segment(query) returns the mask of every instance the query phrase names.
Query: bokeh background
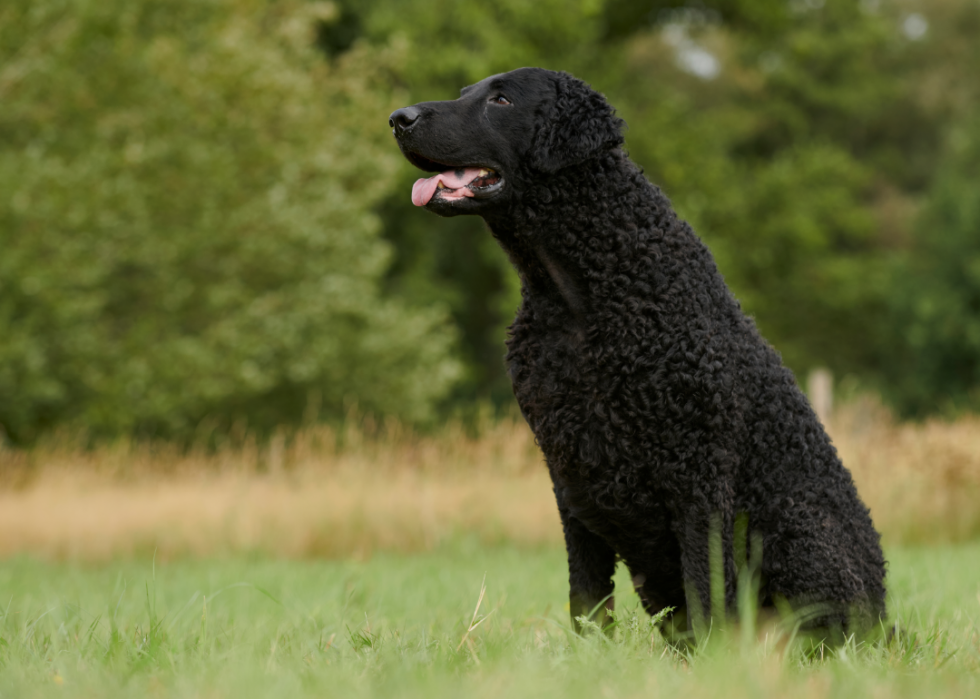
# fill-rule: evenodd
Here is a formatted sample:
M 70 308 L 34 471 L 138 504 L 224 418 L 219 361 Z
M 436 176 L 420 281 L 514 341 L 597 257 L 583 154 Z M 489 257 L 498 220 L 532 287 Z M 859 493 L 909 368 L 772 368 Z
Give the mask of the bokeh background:
M 711 248 L 731 288 L 803 383 L 815 367 L 832 371 L 839 411 L 824 416 L 881 527 L 897 540 L 964 539 L 980 533 L 980 445 L 980 221 L 980 4 L 974 0 L 500 0 L 489 3 L 419 0 L 5 0 L 0 7 L 0 457 L 6 550 L 71 551 L 111 540 L 102 512 L 123 510 L 84 504 L 52 535 L 56 482 L 70 500 L 86 472 L 123 488 L 146 475 L 145 503 L 160 503 L 159 478 L 217 478 L 208 488 L 176 492 L 165 514 L 136 504 L 120 549 L 276 548 L 273 519 L 296 533 L 288 555 L 428 546 L 458 525 L 486 536 L 560 540 L 547 482 L 531 439 L 516 414 L 503 363 L 503 339 L 520 297 L 517 278 L 478 217 L 442 219 L 411 207 L 411 183 L 420 174 L 399 155 L 386 122 L 392 109 L 421 101 L 455 98 L 462 86 L 526 64 L 570 71 L 603 92 L 628 123 L 627 149 Z M 300 506 L 286 496 L 218 497 L 235 483 L 282 476 L 286 493 L 333 491 L 336 507 Z M 190 516 L 214 508 L 214 532 Z M 129 490 L 112 502 L 144 502 Z M 91 537 L 77 522 L 96 516 Z

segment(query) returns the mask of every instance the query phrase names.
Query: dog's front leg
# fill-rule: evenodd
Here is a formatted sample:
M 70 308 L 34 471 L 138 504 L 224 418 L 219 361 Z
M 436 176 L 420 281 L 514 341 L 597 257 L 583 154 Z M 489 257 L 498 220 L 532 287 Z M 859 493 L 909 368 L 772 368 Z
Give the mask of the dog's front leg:
M 736 576 L 734 563 L 732 530 L 733 518 L 730 508 L 691 507 L 683 516 L 677 517 L 684 582 L 686 590 L 687 608 L 691 629 L 697 634 L 705 633 L 712 625 L 723 624 L 729 612 L 733 612 L 736 594 Z
M 570 591 L 569 600 L 571 620 L 577 633 L 583 633 L 582 625 L 578 620 L 580 616 L 589 618 L 605 630 L 613 621 L 608 613 L 614 608 L 614 585 L 612 578 L 615 571 L 615 552 L 603 539 L 586 528 L 584 524 L 573 516 L 559 503 L 568 557 Z

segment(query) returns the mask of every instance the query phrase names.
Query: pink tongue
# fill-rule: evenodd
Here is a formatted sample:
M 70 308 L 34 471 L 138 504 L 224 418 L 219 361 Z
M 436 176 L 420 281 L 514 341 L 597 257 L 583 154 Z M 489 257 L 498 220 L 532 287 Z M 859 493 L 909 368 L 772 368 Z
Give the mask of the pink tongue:
M 473 192 L 465 187 L 477 178 L 480 171 L 478 168 L 461 168 L 454 170 L 448 170 L 429 178 L 421 178 L 414 183 L 412 193 L 412 201 L 415 206 L 426 206 L 434 195 L 440 182 L 446 187 L 441 191 L 444 199 L 460 199 L 473 196 Z

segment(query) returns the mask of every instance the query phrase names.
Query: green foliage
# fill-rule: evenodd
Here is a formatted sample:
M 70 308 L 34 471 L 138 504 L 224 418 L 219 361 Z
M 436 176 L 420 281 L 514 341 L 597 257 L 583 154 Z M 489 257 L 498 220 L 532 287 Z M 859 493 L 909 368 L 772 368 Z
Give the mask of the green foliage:
M 884 70 L 895 63 L 896 31 L 884 18 L 858 10 L 854 3 L 835 1 L 788 11 L 786 3 L 710 2 L 693 8 L 674 2 L 605 2 L 598 8 L 566 2 L 560 12 L 551 6 L 529 5 L 516 14 L 495 6 L 459 5 L 434 15 L 425 3 L 401 0 L 397 13 L 381 2 L 364 11 L 365 36 L 375 41 L 395 34 L 408 43 L 411 59 L 398 69 L 412 100 L 454 98 L 458 87 L 491 73 L 531 63 L 572 70 L 602 89 L 630 124 L 626 147 L 712 248 L 724 274 L 745 307 L 795 370 L 828 364 L 843 372 L 863 369 L 874 340 L 865 319 L 879 304 L 876 222 L 871 203 L 874 185 L 881 175 L 871 167 L 883 139 L 877 135 L 906 99 L 896 72 Z M 449 295 L 471 368 L 469 388 L 508 394 L 500 360 L 503 331 L 519 299 L 507 264 L 495 247 L 480 246 L 478 255 L 459 255 L 460 239 L 471 251 L 484 231 L 479 221 L 442 221 L 408 210 L 409 171 L 385 207 L 385 231 L 400 252 L 391 287 L 408 296 Z M 682 52 L 697 47 L 711 51 L 721 66 L 716 76 L 698 76 L 683 65 Z M 542 41 L 519 43 L 529 27 L 539 27 L 541 12 L 556 17 Z M 398 24 L 409 13 L 415 20 Z
M 967 136 L 980 99 L 975 71 L 980 10 L 973 0 L 702 0 L 566 0 L 432 3 L 423 0 L 303 1 L 8 0 L 0 11 L 0 427 L 19 442 L 66 422 L 103 434 L 183 435 L 244 419 L 258 427 L 342 412 L 345 402 L 412 421 L 430 420 L 443 405 L 466 406 L 477 396 L 509 401 L 501 344 L 519 298 L 516 276 L 478 218 L 439 219 L 411 207 L 408 192 L 418 173 L 398 155 L 384 122 L 391 109 L 418 101 L 454 98 L 462 85 L 527 64 L 571 71 L 600 88 L 628 121 L 627 148 L 711 247 L 735 294 L 795 371 L 822 365 L 877 383 L 907 415 L 977 406 L 976 289 L 966 261 L 972 255 L 971 168 L 940 136 L 954 123 Z M 929 31 L 914 39 L 902 30 L 910 12 L 922 13 Z M 929 201 L 918 225 L 914 213 L 925 196 Z
M 799 371 L 828 362 L 839 368 L 852 368 L 860 358 L 847 349 L 847 340 L 861 333 L 861 317 L 867 310 L 868 295 L 864 286 L 874 247 L 874 218 L 864 201 L 872 173 L 839 145 L 825 139 L 794 139 L 764 158 L 744 151 L 757 132 L 766 130 L 766 115 L 726 103 L 705 105 L 705 100 L 664 89 L 662 76 L 649 76 L 627 88 L 623 113 L 629 123 L 643 124 L 629 132 L 630 153 L 673 198 L 674 205 L 711 247 L 719 266 L 747 312 L 755 316 L 766 337 L 782 351 L 788 364 Z M 632 59 L 638 71 L 642 65 L 656 66 L 668 51 L 659 35 L 637 38 Z
M 882 362 L 887 373 L 883 388 L 906 415 L 920 416 L 936 412 L 954 412 L 960 410 L 980 410 L 980 193 L 980 119 L 973 118 L 951 134 L 944 164 L 918 219 L 911 251 L 899 259 L 895 265 L 893 287 L 897 294 L 892 307 L 895 318 L 892 351 L 883 353 Z
M 327 415 L 341 413 L 346 399 L 359 401 L 361 408 L 424 421 L 459 373 L 451 354 L 453 337 L 438 306 L 416 310 L 380 295 L 379 283 L 391 258 L 371 209 L 388 189 L 397 155 L 363 116 L 388 113 L 393 103 L 385 84 L 386 66 L 398 58 L 394 53 L 354 51 L 329 68 L 312 49 L 312 28 L 319 6 L 246 0 L 106 2 L 16 0 L 0 8 L 0 137 L 5 145 L 0 160 L 0 425 L 21 440 L 51 425 L 71 420 L 101 434 L 185 435 L 205 419 L 220 425 L 241 417 L 260 427 L 300 418 L 311 401 Z
M 870 383 L 876 376 L 899 404 L 903 379 L 886 353 L 942 363 L 942 339 L 910 345 L 901 314 L 890 312 L 907 281 L 890 270 L 895 251 L 909 248 L 915 204 L 942 168 L 940 128 L 980 98 L 967 66 L 977 58 L 970 32 L 980 20 L 974 3 L 944 0 L 939 4 L 718 0 L 690 4 L 671 0 L 607 0 L 594 4 L 528 5 L 518 12 L 499 6 L 453 4 L 445 13 L 420 0 L 402 0 L 396 4 L 381 2 L 361 9 L 365 40 L 381 45 L 392 36 L 406 43 L 409 60 L 397 69 L 411 101 L 454 98 L 458 87 L 495 72 L 531 63 L 573 71 L 602 90 L 630 124 L 627 149 L 711 247 L 723 273 L 745 308 L 797 373 L 822 364 Z M 450 298 L 470 372 L 464 390 L 508 395 L 500 359 L 503 330 L 518 299 L 509 267 L 495 247 L 476 243 L 487 236 L 479 221 L 441 221 L 409 210 L 407 191 L 417 173 L 408 169 L 383 210 L 385 233 L 399 251 L 389 287 L 408 298 Z M 925 37 L 909 38 L 901 27 L 911 11 L 923 12 L 930 23 Z M 688 61 L 692 50 L 707 52 L 717 61 L 713 73 L 698 74 Z M 931 378 L 918 383 L 933 411 L 947 389 Z M 978 380 L 960 371 L 958 378 L 973 392 Z M 554 22 L 542 29 L 539 13 L 551 13 Z

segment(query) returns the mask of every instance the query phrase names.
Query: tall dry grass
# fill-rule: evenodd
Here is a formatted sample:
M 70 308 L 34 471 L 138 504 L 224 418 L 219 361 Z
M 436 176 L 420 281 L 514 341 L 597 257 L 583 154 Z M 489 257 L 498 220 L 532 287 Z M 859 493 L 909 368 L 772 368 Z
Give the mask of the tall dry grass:
M 90 449 L 63 434 L 26 452 L 0 451 L 0 556 L 24 553 L 49 557 L 90 560 L 153 552 L 162 557 L 252 551 L 287 557 L 367 555 L 376 550 L 415 551 L 429 549 L 456 536 L 474 536 L 485 542 L 506 541 L 525 546 L 559 543 L 561 532 L 549 480 L 533 438 L 522 421 L 485 422 L 473 437 L 457 425 L 449 425 L 437 436 L 422 437 L 389 423 L 380 429 L 353 419 L 341 433 L 322 426 L 277 435 L 263 445 L 248 437 L 216 450 L 182 450 L 172 445 L 123 442 Z M 957 421 L 898 424 L 874 402 L 859 400 L 837 411 L 828 427 L 887 543 L 956 541 L 980 536 L 980 417 L 965 417 Z
M 195 449 L 187 451 L 173 445 L 123 441 L 86 450 L 81 439 L 61 434 L 26 452 L 0 452 L 0 557 L 22 552 L 49 557 L 87 560 L 150 552 L 162 557 L 188 554 L 207 555 L 228 551 L 255 551 L 288 557 L 365 555 L 377 549 L 407 551 L 429 549 L 455 536 L 476 536 L 487 542 L 506 540 L 530 546 L 558 541 L 561 534 L 548 476 L 529 430 L 519 420 L 484 421 L 474 438 L 458 425 L 448 425 L 437 437 L 418 436 L 391 422 L 380 428 L 353 418 L 340 433 L 326 426 L 308 427 L 292 434 L 279 433 L 263 444 L 250 437 L 215 450 Z
M 955 421 L 931 420 L 921 423 L 899 423 L 876 401 L 865 398 L 851 403 L 836 411 L 829 421 L 828 429 L 846 466 L 850 468 L 860 493 L 886 543 L 931 543 L 963 541 L 980 537 L 980 415 L 964 416 Z

